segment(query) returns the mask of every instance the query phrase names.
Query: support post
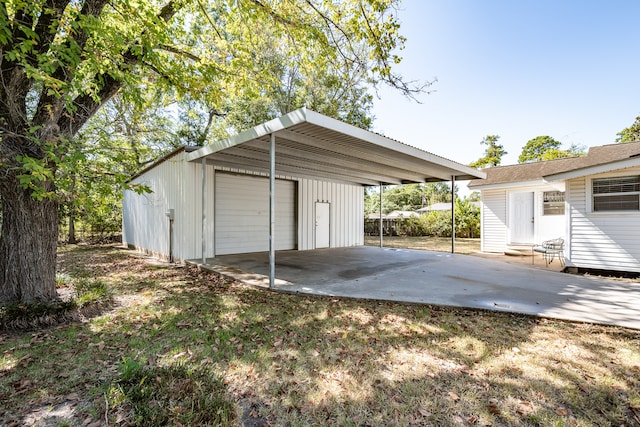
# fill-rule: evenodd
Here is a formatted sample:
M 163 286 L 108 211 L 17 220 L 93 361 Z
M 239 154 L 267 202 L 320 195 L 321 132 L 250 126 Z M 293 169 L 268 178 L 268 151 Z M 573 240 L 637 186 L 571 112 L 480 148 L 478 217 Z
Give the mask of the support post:
M 383 246 L 383 214 L 382 210 L 383 192 L 383 187 L 382 182 L 380 182 L 379 191 L 379 247 L 382 248 Z
M 201 227 L 201 242 L 202 264 L 206 266 L 206 241 L 205 237 L 206 211 L 206 157 L 202 157 L 202 169 L 201 173 L 202 177 L 201 212 L 202 216 Z
M 452 232 L 451 233 L 451 253 L 455 253 L 455 175 L 451 175 L 451 194 L 452 198 L 451 221 Z
M 271 133 L 270 138 L 270 147 L 269 192 L 269 270 L 269 288 L 273 290 L 275 282 L 275 244 L 274 240 L 275 228 L 275 134 Z

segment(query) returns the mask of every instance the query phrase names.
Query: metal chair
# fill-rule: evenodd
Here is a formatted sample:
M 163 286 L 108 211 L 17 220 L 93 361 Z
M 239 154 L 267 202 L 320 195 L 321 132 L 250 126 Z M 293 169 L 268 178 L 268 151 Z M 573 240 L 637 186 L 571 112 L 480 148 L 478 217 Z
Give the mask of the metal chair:
M 553 239 L 544 241 L 541 245 L 533 247 L 533 251 L 542 254 L 547 266 L 548 266 L 556 257 L 564 268 L 565 264 L 564 251 L 564 239 L 560 238 Z

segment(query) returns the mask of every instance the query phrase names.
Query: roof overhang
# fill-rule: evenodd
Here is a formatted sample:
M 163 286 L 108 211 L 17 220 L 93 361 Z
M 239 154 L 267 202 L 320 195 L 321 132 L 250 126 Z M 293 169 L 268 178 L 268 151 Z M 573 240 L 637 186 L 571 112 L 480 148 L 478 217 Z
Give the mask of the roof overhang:
M 561 173 L 544 176 L 544 179 L 548 181 L 561 181 L 602 173 L 610 172 L 627 168 L 640 166 L 640 157 L 636 156 L 627 159 L 591 166 L 577 169 Z
M 468 186 L 469 189 L 473 191 L 478 191 L 494 189 L 506 189 L 519 187 L 536 186 L 543 185 L 547 182 L 543 179 L 538 180 L 520 181 L 504 183 L 496 183 L 492 184 L 478 185 Z
M 302 108 L 226 139 L 214 143 L 187 154 L 187 160 L 196 161 L 204 159 L 217 167 L 238 169 L 260 173 L 268 173 L 270 169 L 270 135 L 275 135 L 276 142 L 275 169 L 277 175 L 328 179 L 365 185 L 396 184 L 450 181 L 454 176 L 456 180 L 468 180 L 486 178 L 485 173 L 464 165 L 309 110 Z

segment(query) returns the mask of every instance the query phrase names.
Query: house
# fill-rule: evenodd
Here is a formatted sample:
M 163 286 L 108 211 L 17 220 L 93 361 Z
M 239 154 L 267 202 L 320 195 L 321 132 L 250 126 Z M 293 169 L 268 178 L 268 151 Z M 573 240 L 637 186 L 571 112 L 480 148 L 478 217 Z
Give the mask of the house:
M 438 203 L 434 203 L 425 207 L 421 208 L 416 211 L 417 212 L 421 214 L 423 213 L 427 213 L 433 211 L 450 211 L 453 205 L 449 202 L 440 202 Z
M 640 142 L 591 147 L 586 156 L 489 168 L 484 170 L 487 175 L 485 179 L 469 182 L 468 188 L 481 191 L 481 250 L 485 252 L 504 252 L 514 246 L 538 244 L 544 240 L 561 237 L 565 240 L 565 257 L 568 265 L 588 269 L 640 272 Z
M 130 247 L 161 257 L 179 260 L 205 259 L 227 254 L 282 250 L 304 250 L 364 245 L 364 187 L 419 182 L 432 182 L 485 177 L 482 172 L 372 132 L 367 131 L 303 108 L 211 145 L 199 148 L 180 148 L 161 159 L 131 179 L 131 184 L 146 185 L 152 193 L 140 194 L 129 190 L 125 191 L 123 203 L 123 242 Z

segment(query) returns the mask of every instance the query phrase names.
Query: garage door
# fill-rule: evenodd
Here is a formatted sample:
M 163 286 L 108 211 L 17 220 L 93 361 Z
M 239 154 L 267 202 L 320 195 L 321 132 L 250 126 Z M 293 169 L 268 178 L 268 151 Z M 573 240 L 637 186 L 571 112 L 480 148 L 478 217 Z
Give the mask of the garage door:
M 215 235 L 216 255 L 268 251 L 269 247 L 268 239 L 269 235 L 269 182 L 267 178 L 244 175 L 237 175 L 225 173 L 216 173 L 215 186 Z M 275 246 L 276 250 L 295 249 L 297 240 L 295 191 L 296 187 L 294 181 L 276 180 L 276 207 Z

